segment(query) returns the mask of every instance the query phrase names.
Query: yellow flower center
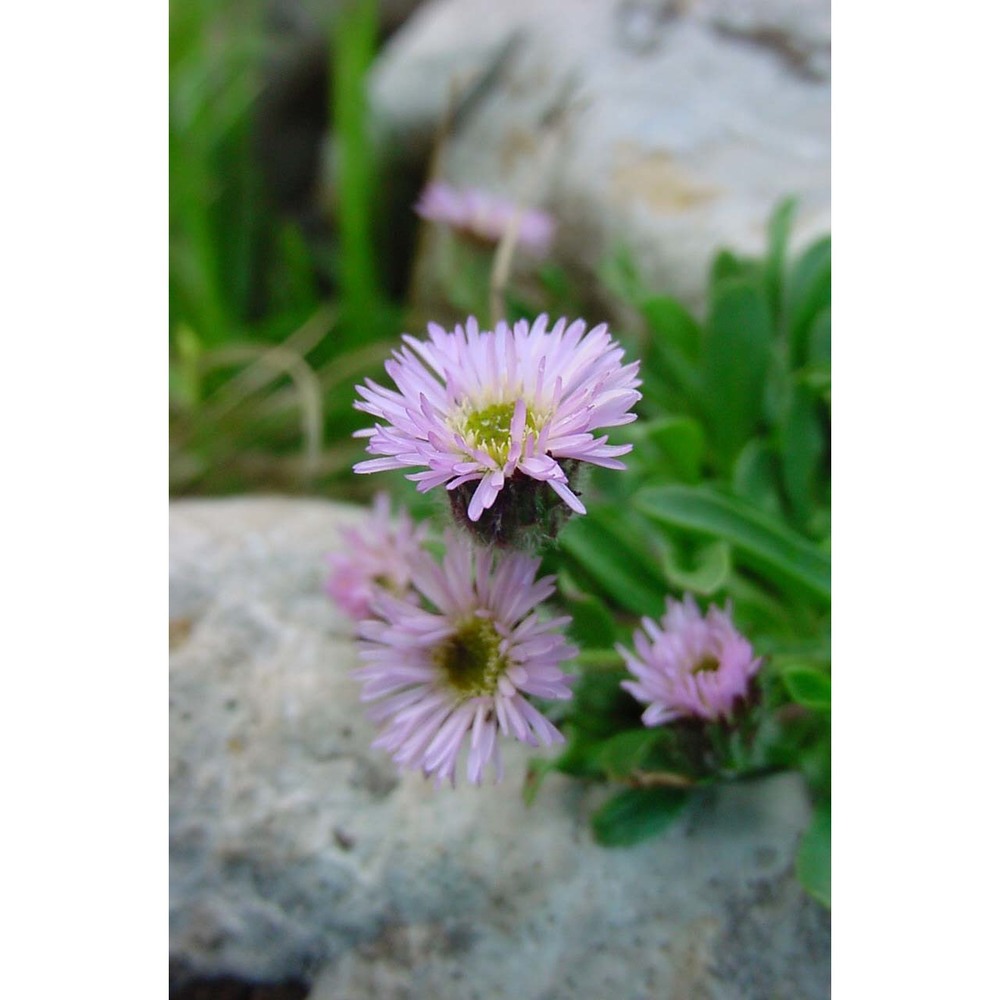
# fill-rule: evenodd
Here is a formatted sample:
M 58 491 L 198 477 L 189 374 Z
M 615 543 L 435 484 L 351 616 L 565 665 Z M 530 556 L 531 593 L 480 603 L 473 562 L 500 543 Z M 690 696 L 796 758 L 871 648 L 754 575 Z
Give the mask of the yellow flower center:
M 501 465 L 506 461 L 512 443 L 510 428 L 517 402 L 500 402 L 480 407 L 464 415 L 459 421 L 459 431 L 470 446 L 483 450 L 495 461 Z M 527 408 L 525 426 L 527 430 L 537 433 L 540 423 L 532 410 Z
M 444 672 L 450 685 L 462 694 L 468 697 L 493 694 L 496 689 L 498 680 L 507 666 L 506 658 L 500 653 L 500 638 L 493 623 L 488 619 L 470 617 L 459 624 L 454 633 L 437 646 L 432 655 L 434 661 Z
M 718 671 L 720 667 L 719 659 L 711 654 L 707 654 L 692 668 L 692 673 L 696 675 L 703 673 L 713 673 Z

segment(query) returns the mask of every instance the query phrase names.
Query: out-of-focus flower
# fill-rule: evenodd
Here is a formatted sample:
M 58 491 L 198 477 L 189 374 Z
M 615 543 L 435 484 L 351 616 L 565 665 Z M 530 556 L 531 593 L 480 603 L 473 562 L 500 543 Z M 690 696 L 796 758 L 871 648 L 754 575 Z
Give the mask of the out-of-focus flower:
M 697 717 L 713 721 L 729 716 L 739 700 L 747 696 L 751 680 L 761 665 L 761 658 L 755 658 L 750 642 L 734 628 L 731 618 L 731 607 L 721 610 L 713 605 L 703 617 L 692 596 L 687 594 L 682 601 L 666 600 L 666 613 L 658 624 L 647 617 L 634 635 L 635 654 L 619 644 L 618 649 L 635 679 L 623 681 L 621 686 L 640 701 L 649 703 L 641 718 L 646 726 L 653 726 L 684 717 Z
M 479 785 L 487 764 L 492 761 L 498 781 L 502 773 L 497 737 L 498 731 L 534 746 L 563 742 L 563 737 L 548 719 L 524 698 L 525 693 L 553 700 L 570 698 L 569 679 L 559 665 L 577 654 L 560 631 L 569 618 L 542 621 L 535 608 L 554 592 L 553 577 L 534 580 L 540 560 L 517 553 L 497 556 L 450 531 L 446 538 L 446 552 L 441 565 L 424 551 L 412 563 L 412 585 L 428 605 L 411 604 L 388 595 L 377 596 L 374 609 L 381 620 L 363 622 L 359 627 L 364 665 L 354 675 L 363 682 L 362 701 L 376 703 L 369 717 L 383 728 L 372 746 L 386 749 L 401 768 L 422 770 L 426 776 L 454 783 L 459 756 L 468 736 L 467 780 Z
M 375 499 L 373 509 L 367 520 L 357 526 L 343 529 L 341 536 L 341 550 L 329 556 L 330 573 L 326 587 L 327 592 L 337 606 L 353 619 L 358 621 L 372 617 L 372 602 L 377 595 L 387 591 L 404 599 L 414 600 L 415 596 L 410 588 L 411 566 L 426 536 L 426 525 L 415 526 L 405 510 L 392 518 L 389 497 L 381 492 Z
M 513 202 L 477 189 L 460 190 L 438 180 L 427 185 L 414 208 L 417 214 L 429 221 L 442 223 L 459 232 L 491 244 L 498 243 L 510 228 L 517 226 L 517 243 L 525 250 L 537 256 L 544 256 L 550 248 L 555 228 L 554 218 L 544 211 L 528 208 L 521 208 Z
M 367 452 L 380 457 L 356 464 L 355 471 L 363 474 L 397 468 L 426 467 L 408 476 L 424 492 L 444 484 L 451 491 L 475 483 L 468 500 L 467 518 L 474 523 L 492 506 L 511 479 L 517 476 L 548 484 L 573 512 L 586 513 L 569 480 L 565 467 L 583 462 L 618 470 L 625 467 L 617 458 L 631 450 L 631 445 L 608 445 L 606 435 L 595 437 L 594 430 L 631 423 L 637 416 L 629 410 L 640 399 L 637 361 L 622 365 L 624 351 L 611 338 L 604 323 L 588 331 L 584 321 L 559 319 L 549 331 L 546 314 L 532 322 L 518 321 L 512 329 L 502 321 L 494 331 L 481 331 L 473 317 L 450 333 L 434 323 L 429 325 L 429 342 L 404 335 L 404 344 L 385 365 L 399 391 L 384 388 L 370 380 L 356 389 L 363 399 L 354 406 L 384 422 L 356 434 L 368 438 Z

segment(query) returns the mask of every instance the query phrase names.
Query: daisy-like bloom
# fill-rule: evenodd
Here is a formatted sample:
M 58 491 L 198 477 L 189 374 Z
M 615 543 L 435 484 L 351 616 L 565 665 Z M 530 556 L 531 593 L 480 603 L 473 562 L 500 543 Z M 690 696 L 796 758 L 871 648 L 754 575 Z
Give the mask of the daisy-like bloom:
M 691 595 L 687 593 L 682 601 L 666 600 L 666 615 L 657 623 L 647 617 L 642 620 L 642 628 L 634 633 L 635 654 L 619 644 L 617 648 L 635 679 L 622 682 L 622 687 L 640 701 L 649 703 L 641 718 L 646 726 L 654 726 L 686 716 L 714 720 L 730 716 L 736 703 L 748 694 L 751 680 L 761 665 L 761 658 L 755 658 L 751 644 L 732 624 L 730 605 L 724 611 L 713 605 L 704 618 Z
M 481 331 L 474 317 L 450 333 L 434 323 L 429 325 L 429 342 L 403 335 L 405 346 L 395 351 L 385 367 L 399 391 L 383 388 L 370 380 L 356 388 L 363 400 L 354 406 L 384 422 L 356 434 L 370 439 L 366 451 L 381 457 L 356 464 L 355 472 L 368 473 L 397 468 L 424 467 L 424 471 L 407 475 L 424 492 L 443 484 L 451 491 L 474 483 L 468 490 L 467 518 L 476 523 L 515 476 L 547 484 L 572 511 L 586 513 L 565 472 L 582 462 L 614 469 L 626 467 L 617 459 L 631 450 L 631 445 L 608 445 L 607 434 L 596 438 L 594 430 L 631 423 L 637 416 L 629 410 L 640 399 L 637 361 L 622 365 L 623 352 L 602 324 L 588 331 L 583 319 L 570 323 L 560 318 L 550 330 L 544 313 L 530 325 L 522 319 L 512 328 L 501 322 L 494 331 Z
M 381 492 L 375 498 L 373 510 L 368 519 L 358 526 L 343 529 L 341 533 L 341 550 L 329 556 L 330 573 L 325 589 L 336 605 L 356 622 L 372 617 L 374 597 L 386 591 L 409 600 L 417 599 L 410 588 L 411 565 L 419 552 L 427 534 L 426 525 L 415 526 L 406 512 L 402 512 L 394 519 L 391 515 L 389 496 Z
M 412 584 L 427 605 L 411 604 L 385 594 L 376 599 L 375 610 L 382 620 L 364 622 L 359 626 L 364 664 L 354 675 L 363 682 L 362 701 L 376 703 L 369 717 L 383 728 L 372 746 L 387 750 L 401 768 L 422 770 L 425 775 L 454 784 L 460 753 L 468 740 L 467 780 L 478 785 L 491 761 L 498 781 L 502 775 L 497 732 L 535 746 L 564 742 L 555 726 L 525 698 L 525 694 L 550 699 L 570 698 L 569 679 L 559 665 L 577 655 L 560 630 L 570 619 L 541 620 L 535 608 L 553 593 L 553 576 L 535 580 L 539 560 L 519 553 L 498 555 L 451 532 L 446 536 L 446 553 L 441 565 L 424 551 L 413 561 Z
M 442 223 L 477 240 L 492 244 L 498 244 L 508 229 L 516 225 L 518 246 L 537 256 L 544 256 L 550 248 L 556 224 L 550 214 L 537 209 L 521 208 L 513 202 L 477 189 L 460 190 L 438 180 L 427 184 L 414 208 L 417 214 L 429 221 Z

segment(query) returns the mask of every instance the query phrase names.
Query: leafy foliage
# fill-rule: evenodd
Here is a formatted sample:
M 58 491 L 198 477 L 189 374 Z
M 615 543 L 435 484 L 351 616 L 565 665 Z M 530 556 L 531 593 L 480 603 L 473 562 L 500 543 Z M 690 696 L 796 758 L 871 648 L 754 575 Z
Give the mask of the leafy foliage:
M 309 232 L 268 191 L 260 150 L 260 121 L 266 87 L 264 10 L 259 2 L 187 0 L 170 7 L 170 337 L 171 487 L 174 492 L 227 492 L 259 488 L 298 490 L 335 487 L 343 494 L 353 492 L 350 469 L 360 449 L 349 437 L 362 422 L 351 406 L 354 382 L 381 369 L 388 338 L 398 337 L 401 308 L 387 299 L 378 270 L 371 196 L 379 172 L 369 142 L 362 81 L 375 49 L 376 4 L 371 0 L 344 5 L 331 39 L 329 77 L 340 198 L 337 218 L 329 217 L 318 234 Z
M 803 840 L 798 867 L 804 885 L 819 899 L 829 903 L 830 695 L 829 646 L 830 608 L 830 241 L 822 238 L 794 259 L 788 250 L 795 205 L 787 200 L 773 214 L 765 258 L 753 261 L 722 251 L 710 267 L 707 319 L 700 323 L 677 300 L 642 288 L 635 268 L 621 258 L 607 268 L 618 294 L 627 294 L 646 325 L 642 344 L 643 419 L 627 431 L 634 446 L 626 473 L 595 474 L 586 517 L 569 522 L 548 562 L 558 572 L 566 607 L 584 620 L 574 625 L 583 674 L 562 725 L 570 737 L 561 757 L 532 769 L 526 794 L 533 797 L 548 770 L 622 786 L 593 817 L 595 835 L 603 844 L 627 846 L 664 830 L 699 786 L 722 780 L 742 780 L 783 768 L 802 771 L 816 803 L 816 818 Z M 619 686 L 626 673 L 611 640 L 629 643 L 639 615 L 661 616 L 665 595 L 688 591 L 717 603 L 732 599 L 735 621 L 766 657 L 754 697 L 727 722 L 709 724 L 686 720 L 650 729 L 641 726 L 640 708 Z M 606 610 L 595 614 L 597 597 Z

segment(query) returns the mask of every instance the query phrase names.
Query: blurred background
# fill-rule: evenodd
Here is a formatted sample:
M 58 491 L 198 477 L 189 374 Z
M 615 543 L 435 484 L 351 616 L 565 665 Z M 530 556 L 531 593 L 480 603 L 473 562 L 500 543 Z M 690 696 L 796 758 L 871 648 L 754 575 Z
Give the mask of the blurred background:
M 277 491 L 366 499 L 375 484 L 349 472 L 362 450 L 349 434 L 365 422 L 351 407 L 356 381 L 379 373 L 388 349 L 405 329 L 418 334 L 429 317 L 445 324 L 474 312 L 485 319 L 493 251 L 417 218 L 412 207 L 429 178 L 486 192 L 552 213 L 557 226 L 552 250 L 541 261 L 516 254 L 503 299 L 508 318 L 547 311 L 612 322 L 616 334 L 639 351 L 649 331 L 641 304 L 654 292 L 674 297 L 696 312 L 705 307 L 707 269 L 721 247 L 759 256 L 766 246 L 768 218 L 785 195 L 798 199 L 792 246 L 802 246 L 829 226 L 829 9 L 815 0 L 509 0 L 359 0 L 173 0 L 170 6 L 170 486 L 174 495 Z

